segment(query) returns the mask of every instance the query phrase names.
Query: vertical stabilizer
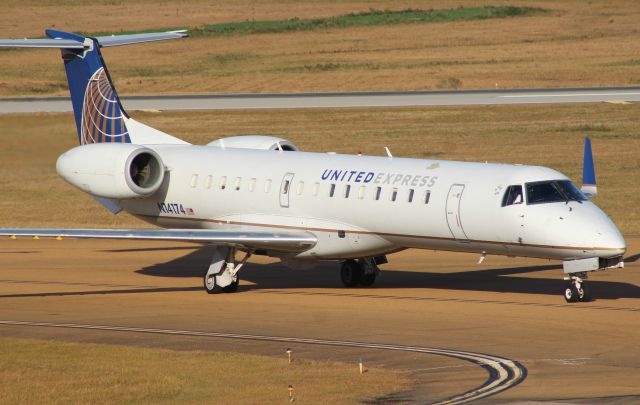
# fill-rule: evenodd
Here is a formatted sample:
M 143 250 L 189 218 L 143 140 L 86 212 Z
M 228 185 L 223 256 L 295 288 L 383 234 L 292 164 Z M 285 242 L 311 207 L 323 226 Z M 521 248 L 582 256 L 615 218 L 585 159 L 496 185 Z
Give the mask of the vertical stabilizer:
M 115 142 L 124 143 L 132 143 L 125 122 L 127 116 L 121 104 L 107 70 L 100 51 L 100 46 L 97 39 L 91 38 L 86 38 L 76 34 L 55 30 L 47 29 L 46 34 L 49 38 L 74 40 L 84 43 L 86 49 L 74 49 L 62 48 L 61 52 L 67 76 L 80 144 Z

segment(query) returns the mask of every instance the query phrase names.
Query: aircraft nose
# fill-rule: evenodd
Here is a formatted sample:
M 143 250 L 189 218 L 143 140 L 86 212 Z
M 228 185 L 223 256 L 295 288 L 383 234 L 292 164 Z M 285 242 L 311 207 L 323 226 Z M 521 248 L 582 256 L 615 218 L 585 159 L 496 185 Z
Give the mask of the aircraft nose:
M 596 248 L 603 251 L 602 257 L 614 257 L 623 255 L 626 251 L 626 243 L 623 236 L 615 225 L 611 222 L 603 229 L 599 230 L 596 237 Z

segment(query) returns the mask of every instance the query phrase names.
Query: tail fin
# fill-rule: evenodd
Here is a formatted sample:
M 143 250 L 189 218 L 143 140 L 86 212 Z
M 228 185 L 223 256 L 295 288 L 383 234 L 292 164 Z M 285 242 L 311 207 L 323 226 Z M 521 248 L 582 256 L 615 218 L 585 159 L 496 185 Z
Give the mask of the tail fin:
M 25 47 L 39 47 L 60 48 L 65 67 L 77 129 L 79 144 L 115 142 L 124 143 L 187 143 L 174 137 L 135 121 L 128 116 L 120 101 L 100 51 L 101 47 L 121 45 L 185 37 L 186 31 L 98 37 L 92 38 L 57 30 L 47 29 L 46 34 L 49 39 L 0 40 L 0 46 Z
M 595 172 L 594 164 L 592 154 L 590 137 L 586 137 L 585 142 L 583 164 L 583 168 L 582 185 L 581 190 L 587 197 L 591 198 L 597 195 L 597 190 Z
M 131 139 L 125 123 L 126 113 L 122 106 L 109 75 L 102 57 L 97 39 L 89 38 L 66 32 L 49 29 L 45 31 L 48 37 L 54 39 L 67 39 L 82 42 L 86 47 L 82 49 L 61 48 L 61 52 L 67 76 L 80 144 L 111 142 L 131 143 Z

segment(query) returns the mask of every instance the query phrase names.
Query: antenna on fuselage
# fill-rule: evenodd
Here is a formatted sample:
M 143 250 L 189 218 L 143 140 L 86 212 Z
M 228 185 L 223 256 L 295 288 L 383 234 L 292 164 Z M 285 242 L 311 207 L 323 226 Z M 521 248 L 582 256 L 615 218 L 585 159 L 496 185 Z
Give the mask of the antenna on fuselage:
M 393 156 L 390 151 L 388 147 L 385 146 L 384 148 L 388 158 L 393 158 Z
M 221 149 L 225 150 L 225 147 L 224 138 L 220 138 L 220 141 L 219 139 Z

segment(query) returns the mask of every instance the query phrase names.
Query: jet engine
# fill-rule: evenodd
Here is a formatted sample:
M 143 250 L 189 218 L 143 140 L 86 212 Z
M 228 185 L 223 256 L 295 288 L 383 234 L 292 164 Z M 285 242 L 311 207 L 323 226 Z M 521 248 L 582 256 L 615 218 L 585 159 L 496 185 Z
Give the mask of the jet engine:
M 223 148 L 233 148 L 250 149 L 271 150 L 296 151 L 300 150 L 297 146 L 290 141 L 282 138 L 264 135 L 243 135 L 241 136 L 237 136 L 222 138 L 208 143 L 207 146 Z
M 155 193 L 160 187 L 163 181 L 165 169 L 160 156 L 154 151 L 144 146 L 120 143 L 99 143 L 79 146 L 67 151 L 58 158 L 56 168 L 59 175 L 65 180 L 76 187 L 95 196 L 111 199 L 129 199 L 147 197 Z

